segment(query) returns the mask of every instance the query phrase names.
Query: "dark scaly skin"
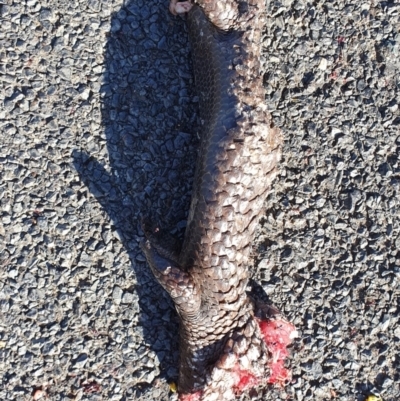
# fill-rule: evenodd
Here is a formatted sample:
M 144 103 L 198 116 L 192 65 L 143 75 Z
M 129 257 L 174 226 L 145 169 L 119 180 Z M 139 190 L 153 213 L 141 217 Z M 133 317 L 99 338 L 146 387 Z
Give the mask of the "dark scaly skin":
M 180 317 L 180 371 L 178 387 L 181 394 L 197 393 L 201 400 L 212 399 L 217 395 L 219 400 L 231 400 L 238 388 L 237 381 L 228 375 L 235 369 L 250 371 L 253 377 L 265 377 L 268 372 L 267 365 L 268 353 L 255 318 L 257 312 L 261 318 L 268 318 L 269 308 L 259 313 L 245 291 L 249 280 L 250 253 L 255 230 L 263 210 L 264 202 L 276 173 L 276 166 L 280 156 L 281 135 L 271 124 L 270 117 L 266 110 L 260 67 L 260 42 L 264 4 L 262 0 L 241 1 L 239 6 L 237 1 L 203 0 L 194 5 L 186 15 L 192 49 L 195 81 L 200 101 L 200 117 L 202 121 L 201 143 L 197 162 L 191 206 L 183 245 L 180 254 L 169 248 L 161 233 L 149 224 L 143 224 L 147 240 L 142 243 L 143 251 L 156 278 L 172 297 Z M 230 386 L 224 382 L 231 380 Z

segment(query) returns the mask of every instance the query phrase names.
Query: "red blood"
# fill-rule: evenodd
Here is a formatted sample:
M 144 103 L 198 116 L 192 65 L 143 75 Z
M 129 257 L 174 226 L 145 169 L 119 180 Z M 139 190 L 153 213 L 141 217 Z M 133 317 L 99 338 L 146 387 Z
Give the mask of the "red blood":
M 258 323 L 268 349 L 271 354 L 271 360 L 269 364 L 271 374 L 268 380 L 269 383 L 273 384 L 278 383 L 283 384 L 283 382 L 290 378 L 290 373 L 284 366 L 285 359 L 289 354 L 287 347 L 291 342 L 296 331 L 294 326 L 286 321 L 278 320 L 272 320 L 270 321 L 259 321 Z
M 91 383 L 87 383 L 83 384 L 83 389 L 84 393 L 95 393 L 100 392 L 101 388 L 100 384 L 99 384 L 96 382 L 89 382 Z
M 237 373 L 239 378 L 239 382 L 235 385 L 235 391 L 236 393 L 240 393 L 246 389 L 253 386 L 257 385 L 259 381 L 253 374 L 248 371 L 238 369 L 238 365 L 235 370 Z
M 257 378 L 251 370 L 245 370 L 241 369 L 237 361 L 232 369 L 226 370 L 225 373 L 228 376 L 232 375 L 234 379 L 226 377 L 228 382 L 235 382 L 233 389 L 237 395 L 238 394 L 267 380 L 268 383 L 273 384 L 277 383 L 281 385 L 291 377 L 290 373 L 284 366 L 285 359 L 289 356 L 289 352 L 287 348 L 295 335 L 296 331 L 295 327 L 291 324 L 285 321 L 276 319 L 265 321 L 257 320 L 263 338 L 271 356 L 269 363 L 270 373 L 269 379 Z M 201 401 L 204 394 L 203 391 L 199 391 L 191 394 L 180 394 L 179 401 Z

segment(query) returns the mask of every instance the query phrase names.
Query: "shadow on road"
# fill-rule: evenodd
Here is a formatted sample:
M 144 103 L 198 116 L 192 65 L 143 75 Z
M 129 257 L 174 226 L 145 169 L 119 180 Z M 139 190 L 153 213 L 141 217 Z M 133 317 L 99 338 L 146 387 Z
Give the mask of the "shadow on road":
M 101 89 L 102 105 L 102 118 L 110 164 L 105 165 L 83 150 L 76 150 L 73 155 L 74 165 L 82 180 L 110 217 L 121 241 L 128 253 L 136 276 L 140 313 L 140 326 L 143 330 L 144 341 L 159 357 L 161 374 L 168 380 L 177 378 L 177 320 L 172 303 L 150 273 L 138 245 L 142 235 L 140 224 L 141 216 L 150 215 L 165 228 L 173 228 L 172 234 L 182 237 L 189 205 L 197 140 L 193 128 L 196 117 L 193 99 L 188 45 L 184 21 L 168 14 L 168 1 L 132 1 L 119 10 L 112 18 L 111 31 L 107 43 L 103 85 Z

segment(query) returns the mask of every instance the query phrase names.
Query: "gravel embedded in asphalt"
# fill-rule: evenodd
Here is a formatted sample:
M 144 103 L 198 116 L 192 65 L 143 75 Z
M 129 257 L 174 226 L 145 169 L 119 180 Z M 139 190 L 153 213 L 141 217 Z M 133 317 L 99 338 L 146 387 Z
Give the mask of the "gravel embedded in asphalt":
M 167 1 L 153 0 L 117 1 L 4 1 L 0 6 L 0 205 L 0 400 L 55 400 L 175 400 L 177 395 L 170 395 L 168 384 L 178 377 L 178 320 L 171 301 L 151 276 L 138 245 L 143 234 L 140 228 L 140 216 L 151 215 L 179 238 L 184 234 L 197 148 L 197 98 L 194 92 L 189 49 L 184 21 L 169 14 Z M 255 261 L 254 277 L 269 298 L 297 327 L 301 335 L 292 350 L 293 382 L 283 389 L 253 389 L 244 399 L 309 400 L 363 401 L 368 394 L 379 393 L 385 401 L 400 400 L 400 162 L 400 3 L 371 1 L 356 3 L 341 1 L 312 2 L 285 0 L 267 3 L 262 62 L 265 75 L 266 102 L 285 139 L 280 177 L 273 186 L 254 248 Z

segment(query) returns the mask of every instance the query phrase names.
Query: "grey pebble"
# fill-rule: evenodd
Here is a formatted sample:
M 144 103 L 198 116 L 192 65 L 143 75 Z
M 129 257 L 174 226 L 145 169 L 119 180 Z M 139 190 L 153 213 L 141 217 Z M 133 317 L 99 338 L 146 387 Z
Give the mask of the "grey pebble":
M 89 357 L 85 354 L 82 354 L 78 356 L 74 362 L 73 360 L 73 366 L 78 369 L 80 369 L 84 367 L 87 362 L 88 358 Z

